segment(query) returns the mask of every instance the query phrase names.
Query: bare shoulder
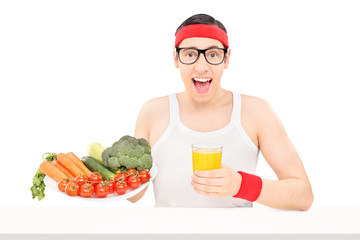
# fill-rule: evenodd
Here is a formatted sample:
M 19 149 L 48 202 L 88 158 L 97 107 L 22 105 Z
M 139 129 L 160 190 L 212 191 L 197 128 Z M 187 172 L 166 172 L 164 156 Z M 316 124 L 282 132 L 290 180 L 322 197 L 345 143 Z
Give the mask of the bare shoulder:
M 244 109 L 241 111 L 245 113 L 245 119 L 247 119 L 248 125 L 253 127 L 253 131 L 255 131 L 260 145 L 266 139 L 270 139 L 274 140 L 274 138 L 278 136 L 282 136 L 286 137 L 286 132 L 284 127 L 280 119 L 276 113 L 274 109 L 269 102 L 261 98 L 246 95 L 242 95 L 242 99 L 243 101 L 242 105 Z
M 247 95 L 242 94 L 241 97 L 242 102 L 241 111 L 241 122 L 245 130 L 256 146 L 259 146 L 260 137 L 264 131 L 266 129 L 270 127 L 274 126 L 274 124 L 279 124 L 279 120 L 276 115 L 275 112 L 269 102 L 264 99 L 258 97 Z
M 167 96 L 162 96 L 160 97 L 159 97 L 151 99 L 144 103 L 143 108 L 143 110 L 148 112 L 151 113 L 161 112 L 162 111 L 169 108 L 169 97 Z
M 144 103 L 140 112 L 138 118 L 135 129 L 135 137 L 142 137 L 148 140 L 151 146 L 152 146 L 156 139 L 154 139 L 154 132 L 156 136 L 156 132 L 163 130 L 158 128 L 164 125 L 166 128 L 169 121 L 169 96 L 163 96 L 161 97 L 153 98 Z
M 246 95 L 241 93 L 242 107 L 249 109 L 247 110 L 263 110 L 266 108 L 271 108 L 270 104 L 264 99 L 254 96 Z

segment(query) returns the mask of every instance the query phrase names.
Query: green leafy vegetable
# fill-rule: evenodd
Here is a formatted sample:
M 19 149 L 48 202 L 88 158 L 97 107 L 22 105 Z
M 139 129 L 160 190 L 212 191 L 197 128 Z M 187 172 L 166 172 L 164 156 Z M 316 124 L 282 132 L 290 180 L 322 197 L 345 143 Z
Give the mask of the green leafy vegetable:
M 45 188 L 46 186 L 43 180 L 44 180 L 45 174 L 44 174 L 38 169 L 33 179 L 33 185 L 30 189 L 32 193 L 32 196 L 33 200 L 36 196 L 40 202 L 45 196 Z
M 33 184 L 31 188 L 30 189 L 32 193 L 32 197 L 33 199 L 37 197 L 39 201 L 43 199 L 45 196 L 45 188 L 46 186 L 44 182 L 44 179 L 46 175 L 41 172 L 39 168 L 36 172 L 36 173 L 32 180 L 33 180 Z M 56 159 L 57 154 L 55 153 L 46 153 L 44 154 L 43 154 L 42 158 L 44 161 L 48 161 L 50 162 Z

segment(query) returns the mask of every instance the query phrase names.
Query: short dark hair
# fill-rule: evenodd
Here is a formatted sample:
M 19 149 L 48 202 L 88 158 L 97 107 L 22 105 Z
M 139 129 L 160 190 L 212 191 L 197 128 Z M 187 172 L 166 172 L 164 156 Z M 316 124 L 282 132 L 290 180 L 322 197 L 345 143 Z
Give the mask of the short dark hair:
M 225 27 L 222 23 L 211 16 L 206 14 L 198 14 L 194 15 L 185 20 L 177 29 L 175 33 L 176 34 L 182 28 L 189 25 L 198 24 L 203 24 L 216 26 L 218 27 L 227 33 L 227 31 Z

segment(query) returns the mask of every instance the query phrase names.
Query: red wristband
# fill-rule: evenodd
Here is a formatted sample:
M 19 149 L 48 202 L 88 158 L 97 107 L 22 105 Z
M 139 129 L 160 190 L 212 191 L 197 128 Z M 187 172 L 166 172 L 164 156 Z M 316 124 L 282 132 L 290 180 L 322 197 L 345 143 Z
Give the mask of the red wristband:
M 253 202 L 257 200 L 261 192 L 262 186 L 262 179 L 259 177 L 255 175 L 246 173 L 241 171 L 237 172 L 242 176 L 242 180 L 240 188 L 237 194 L 233 196 L 233 197 L 247 200 Z

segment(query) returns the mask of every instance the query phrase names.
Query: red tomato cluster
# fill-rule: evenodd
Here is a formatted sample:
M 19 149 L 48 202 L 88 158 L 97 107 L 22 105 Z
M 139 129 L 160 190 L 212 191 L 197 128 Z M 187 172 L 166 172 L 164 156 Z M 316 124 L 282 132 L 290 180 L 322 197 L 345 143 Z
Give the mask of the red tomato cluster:
M 107 180 L 103 181 L 102 176 L 98 173 L 92 172 L 88 178 L 85 176 L 78 176 L 74 179 L 64 179 L 58 182 L 58 186 L 59 190 L 65 193 L 70 196 L 79 196 L 83 197 L 88 198 L 95 194 L 96 197 L 100 198 L 104 198 L 109 194 L 113 194 L 115 191 L 118 195 L 122 195 L 127 192 L 128 188 L 132 189 L 136 189 L 141 186 L 141 184 L 148 182 L 150 179 L 150 174 L 148 170 L 143 170 L 139 172 L 135 169 L 130 169 L 125 173 L 118 173 L 115 175 L 115 179 L 109 181 Z

